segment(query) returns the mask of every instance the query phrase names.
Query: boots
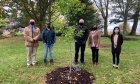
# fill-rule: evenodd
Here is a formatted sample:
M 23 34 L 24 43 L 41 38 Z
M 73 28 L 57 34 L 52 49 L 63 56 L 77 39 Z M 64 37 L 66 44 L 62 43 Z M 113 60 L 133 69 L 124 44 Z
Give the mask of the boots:
M 44 61 L 44 65 L 47 65 L 47 62 L 45 58 Z
M 54 64 L 53 59 L 50 59 L 50 64 L 54 65 L 52 64 Z
M 95 61 L 94 66 L 97 66 L 97 63 Z

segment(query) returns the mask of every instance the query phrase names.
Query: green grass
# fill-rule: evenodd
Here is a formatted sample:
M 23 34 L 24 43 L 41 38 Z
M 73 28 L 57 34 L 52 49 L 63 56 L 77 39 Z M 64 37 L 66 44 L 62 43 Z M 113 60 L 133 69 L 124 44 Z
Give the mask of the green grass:
M 62 67 L 69 66 L 69 60 L 70 54 L 69 47 L 69 43 L 64 40 L 66 38 L 58 37 L 57 36 L 57 41 L 54 46 L 54 60 L 55 64 L 53 65 L 48 64 L 47 66 L 43 66 L 43 58 L 44 48 L 42 42 L 40 42 L 40 46 L 38 47 L 37 56 L 37 66 L 35 67 L 27 67 L 26 64 L 26 49 L 24 45 L 24 40 L 22 36 L 16 36 L 18 37 L 9 38 L 1 40 L 0 41 L 0 84 L 44 84 L 44 78 L 46 74 L 51 72 L 59 67 Z M 96 79 L 93 84 L 136 84 L 140 81 L 140 36 L 129 36 L 127 37 L 134 38 L 138 38 L 139 40 L 137 41 L 124 41 L 124 43 L 122 47 L 122 52 L 120 56 L 120 68 L 118 69 L 113 69 L 112 66 L 112 58 L 111 51 L 109 48 L 103 49 L 101 48 L 99 52 L 99 64 L 96 68 L 91 65 L 91 51 L 89 47 L 88 46 L 86 47 L 85 56 L 85 60 L 86 64 L 84 65 L 79 64 L 80 67 L 88 71 L 94 75 Z M 101 39 L 101 43 L 104 44 L 110 44 L 110 42 L 109 38 L 103 37 Z M 73 57 L 71 58 L 74 58 L 74 41 L 70 41 L 72 42 L 72 53 Z

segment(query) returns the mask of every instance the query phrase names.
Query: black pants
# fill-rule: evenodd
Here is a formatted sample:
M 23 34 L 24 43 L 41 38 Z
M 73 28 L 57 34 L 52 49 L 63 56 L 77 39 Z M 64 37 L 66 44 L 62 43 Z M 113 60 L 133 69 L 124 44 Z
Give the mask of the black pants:
M 100 50 L 95 47 L 91 47 L 92 53 L 92 60 L 93 64 L 94 62 L 98 63 L 98 51 Z
M 113 60 L 113 64 L 114 64 L 118 65 L 120 60 L 120 53 L 116 53 L 112 52 Z M 117 63 L 115 63 L 115 61 L 117 58 Z M 115 58 L 116 58 L 116 59 L 115 60 Z
M 81 49 L 81 57 L 80 60 L 82 64 L 84 61 L 84 53 L 86 44 L 84 43 L 79 43 L 75 42 L 75 57 L 74 61 L 77 62 L 78 62 L 78 55 L 80 47 Z

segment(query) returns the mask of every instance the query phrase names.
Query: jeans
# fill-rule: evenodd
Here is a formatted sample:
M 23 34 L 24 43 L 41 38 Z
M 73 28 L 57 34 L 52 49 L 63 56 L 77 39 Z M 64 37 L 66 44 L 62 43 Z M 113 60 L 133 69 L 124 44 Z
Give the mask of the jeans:
M 98 51 L 100 50 L 95 47 L 91 47 L 92 53 L 92 62 L 94 62 L 98 63 Z
M 75 42 L 75 60 L 73 61 L 78 62 L 78 55 L 80 47 L 81 47 L 81 59 L 80 60 L 82 64 L 84 61 L 84 53 L 86 44 L 85 43 L 81 43 Z
M 48 50 L 49 50 L 50 56 L 50 60 L 53 59 L 53 52 L 52 54 L 53 48 L 53 44 L 47 45 L 49 44 L 44 44 L 44 59 L 47 59 Z

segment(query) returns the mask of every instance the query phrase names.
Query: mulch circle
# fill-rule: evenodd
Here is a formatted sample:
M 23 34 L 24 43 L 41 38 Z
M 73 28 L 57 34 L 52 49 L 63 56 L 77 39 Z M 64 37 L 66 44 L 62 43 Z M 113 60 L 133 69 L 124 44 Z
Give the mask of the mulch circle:
M 64 68 L 59 68 L 54 71 L 50 72 L 52 73 L 47 74 L 45 78 L 46 78 L 46 84 L 92 84 L 93 82 L 93 80 L 95 80 L 94 76 L 90 73 L 85 70 L 81 69 L 81 70 L 76 72 L 72 66 L 72 71 L 69 77 L 68 76 L 67 74 L 69 73 L 69 68 L 71 67 L 62 67 Z
M 5 39 L 5 37 L 1 37 L 0 35 L 0 40 L 3 39 Z
M 100 44 L 100 48 L 111 48 L 111 44 Z
M 134 38 L 124 38 L 125 41 L 138 41 L 140 39 Z
M 127 41 L 138 41 L 140 39 L 134 38 L 129 38 L 125 37 L 124 40 Z M 110 36 L 101 36 L 104 37 L 108 37 L 110 40 Z M 138 36 L 140 35 L 136 35 L 134 36 Z

